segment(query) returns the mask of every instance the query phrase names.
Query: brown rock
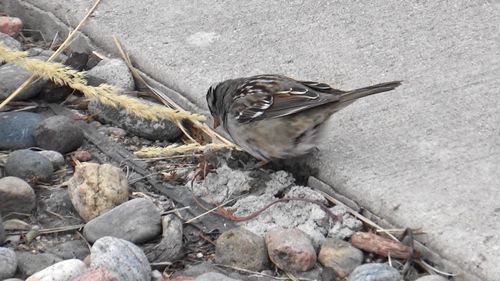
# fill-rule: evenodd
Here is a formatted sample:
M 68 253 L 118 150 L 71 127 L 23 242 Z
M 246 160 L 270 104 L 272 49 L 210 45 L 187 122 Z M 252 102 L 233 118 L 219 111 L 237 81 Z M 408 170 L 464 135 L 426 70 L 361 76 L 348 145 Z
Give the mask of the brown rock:
M 334 269 L 338 277 L 343 278 L 347 276 L 358 266 L 362 263 L 363 259 L 363 253 L 358 249 L 354 247 L 349 243 L 339 239 L 332 238 L 328 239 L 322 244 L 318 259 L 323 266 Z
M 85 150 L 78 150 L 74 152 L 74 155 L 77 160 L 84 162 L 88 161 L 92 159 L 91 153 Z
M 21 31 L 23 27 L 23 23 L 20 18 L 4 16 L 0 16 L 0 32 L 8 34 L 10 36 L 17 36 Z
M 74 175 L 69 182 L 69 196 L 75 208 L 79 214 L 85 221 L 89 221 L 110 209 L 124 202 L 128 199 L 128 183 L 125 174 L 120 169 L 109 164 L 84 163 L 76 166 Z
M 411 248 L 405 245 L 398 241 L 383 237 L 374 233 L 366 232 L 358 232 L 352 235 L 351 240 L 352 245 L 360 249 L 383 256 L 388 257 L 389 255 L 394 258 L 400 258 L 405 259 L 409 258 L 412 253 Z M 420 253 L 416 253 L 417 257 Z
M 268 256 L 266 246 L 263 238 L 243 228 L 236 228 L 224 232 L 217 240 L 216 245 L 216 262 L 227 265 L 246 269 L 254 271 L 260 271 L 266 269 L 269 264 Z
M 269 256 L 272 262 L 279 268 L 286 271 L 297 272 L 310 270 L 314 265 L 316 261 L 316 253 L 309 237 L 302 231 L 298 229 L 275 229 L 267 233 L 265 239 Z

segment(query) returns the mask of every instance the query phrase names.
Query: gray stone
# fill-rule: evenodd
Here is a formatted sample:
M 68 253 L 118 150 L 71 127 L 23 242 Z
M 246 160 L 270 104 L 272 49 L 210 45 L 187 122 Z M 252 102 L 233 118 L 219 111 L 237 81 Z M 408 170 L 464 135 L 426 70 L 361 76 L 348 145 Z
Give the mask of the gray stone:
M 49 180 L 53 173 L 53 167 L 51 162 L 47 158 L 36 152 L 30 150 L 25 149 L 12 152 L 9 154 L 5 165 L 6 175 L 18 177 L 29 181 L 32 180 Z
M 276 279 L 261 276 L 255 277 L 250 277 L 246 274 L 240 274 L 233 270 L 224 270 L 222 267 L 218 266 L 211 262 L 202 261 L 202 262 L 195 264 L 188 265 L 182 270 L 175 273 L 174 276 L 178 278 L 184 277 L 188 280 L 186 277 L 190 277 L 194 279 L 197 277 L 206 273 L 218 273 L 224 276 L 227 276 L 231 278 L 239 280 L 260 281 L 273 281 Z M 274 273 L 272 272 L 269 274 L 271 275 Z
M 91 260 L 90 267 L 94 269 L 97 268 L 104 268 L 119 275 L 119 281 L 150 281 L 151 269 L 147 258 L 140 248 L 128 241 L 110 236 L 101 238 L 95 242 L 91 249 Z
M 445 281 L 449 280 L 449 279 L 439 275 L 426 275 L 428 276 L 424 276 L 417 279 L 414 281 Z
M 42 89 L 38 97 L 50 103 L 58 103 L 64 101 L 75 90 L 70 87 L 65 85 L 58 85 L 50 80 Z M 86 64 L 88 60 L 88 54 L 82 53 L 72 52 L 67 59 L 64 60 L 64 65 L 68 66 L 75 70 L 82 71 Z
M 53 55 L 54 51 L 52 50 L 47 50 L 42 48 L 36 47 L 35 48 L 31 48 L 27 50 L 28 54 L 29 57 L 34 58 L 42 58 L 45 60 L 46 60 L 51 56 Z M 62 54 L 61 54 L 53 61 L 56 62 L 62 62 L 66 60 L 66 55 Z
M 28 252 L 16 252 L 18 261 L 18 270 L 24 279 L 25 278 L 54 264 L 63 260 L 53 254 L 45 253 L 35 254 Z
M 111 236 L 127 240 L 135 243 L 139 243 L 147 241 L 155 237 L 161 233 L 161 217 L 160 213 L 154 204 L 150 200 L 142 198 L 138 198 L 126 202 L 95 218 L 88 222 L 84 227 L 83 234 L 88 241 L 93 242 L 104 236 Z
M 242 281 L 239 279 L 234 279 L 226 276 L 220 273 L 214 272 L 207 272 L 209 273 L 205 273 L 195 278 L 196 281 Z
M 34 192 L 30 185 L 20 178 L 14 177 L 9 177 L 0 178 L 0 198 L 2 198 L 0 205 L 0 214 L 6 215 L 12 212 L 27 213 L 31 213 L 31 212 L 35 206 L 35 201 L 36 197 Z
M 0 244 L 1 246 L 4 242 L 6 238 L 6 235 L 3 223 L 3 220 L 0 212 Z
M 71 119 L 65 116 L 53 116 L 42 121 L 35 129 L 34 133 L 35 141 L 39 147 L 49 150 L 54 150 L 63 153 L 74 151 L 82 145 L 84 138 L 83 130 Z
M 21 43 L 12 37 L 4 33 L 0 32 L 0 42 L 4 43 L 5 46 L 10 49 L 15 50 L 21 50 Z
M 182 223 L 178 217 L 174 215 L 167 215 L 162 217 L 162 238 L 160 242 L 156 244 L 150 246 L 146 246 L 144 250 L 150 262 L 154 262 L 171 261 L 176 259 L 180 257 L 182 247 L 183 243 L 183 228 Z
M 89 80 L 95 77 L 96 78 L 104 80 L 108 84 L 113 85 L 125 91 L 131 91 L 135 89 L 134 81 L 132 75 L 129 70 L 128 67 L 124 61 L 120 59 L 104 59 L 86 73 Z
M 42 116 L 36 113 L 26 112 L 4 112 L 0 114 L 0 135 L 0 149 L 5 150 L 9 150 L 27 148 L 36 146 L 35 140 L 32 134 L 34 130 L 43 119 Z
M 151 140 L 158 140 L 175 141 L 181 134 L 181 132 L 175 124 L 171 120 L 167 119 L 153 120 L 147 119 L 143 119 L 128 112 L 128 109 L 119 107 L 114 107 L 103 104 L 93 99 L 88 106 L 89 113 L 95 114 L 104 122 L 109 123 L 122 128 L 134 135 L 142 137 Z M 152 104 L 145 100 L 139 100 L 142 102 L 148 104 Z
M 87 244 L 84 240 L 70 240 L 53 246 L 47 249 L 47 253 L 48 252 L 59 257 L 64 260 L 71 259 L 78 259 L 82 260 L 90 254 L 90 251 Z
M 375 263 L 364 264 L 359 266 L 351 273 L 347 279 L 347 281 L 401 281 L 402 277 L 398 271 L 392 267 L 387 264 Z
M 222 264 L 247 269 L 253 271 L 260 271 L 266 269 L 269 265 L 269 260 L 264 238 L 257 235 L 241 227 L 226 231 L 220 235 L 216 242 L 216 262 Z
M 343 278 L 347 276 L 358 266 L 363 262 L 363 252 L 360 250 L 354 247 L 349 243 L 345 241 L 338 239 L 327 239 L 322 243 L 320 253 L 319 251 L 318 259 L 323 266 L 328 267 L 334 269 L 338 277 Z
M 17 265 L 18 264 L 16 254 L 14 251 L 8 248 L 0 247 L 0 280 L 2 280 L 13 277 L 16 271 Z
M 60 168 L 65 164 L 65 160 L 63 155 L 60 153 L 56 151 L 50 150 L 45 150 L 37 152 L 47 158 L 52 163 L 54 170 L 58 170 Z
M 3 81 L 0 84 L 0 100 L 4 100 L 11 94 L 26 80 L 31 77 L 32 73 L 19 66 L 12 64 L 6 64 L 0 67 L 0 81 Z M 40 90 L 46 82 L 45 80 L 39 79 L 28 87 L 21 93 L 14 98 L 14 100 L 26 100 L 34 97 L 39 94 Z

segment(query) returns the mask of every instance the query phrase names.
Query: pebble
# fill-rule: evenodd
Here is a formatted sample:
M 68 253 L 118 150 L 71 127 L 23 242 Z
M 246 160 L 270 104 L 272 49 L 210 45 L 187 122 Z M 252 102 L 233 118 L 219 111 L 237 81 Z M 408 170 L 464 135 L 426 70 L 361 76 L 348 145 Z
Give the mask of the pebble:
M 74 152 L 74 157 L 78 160 L 82 162 L 84 162 L 88 161 L 92 159 L 92 155 L 88 151 L 84 150 L 78 150 Z
M 63 166 L 64 166 L 65 162 L 64 156 L 60 153 L 56 151 L 50 150 L 44 150 L 42 151 L 38 151 L 38 153 L 42 155 L 48 159 L 52 164 L 54 170 L 57 170 Z
M 12 37 L 5 33 L 1 32 L 0 33 L 0 42 L 1 42 L 8 48 L 12 50 L 21 50 L 21 43 Z
M 157 208 L 150 200 L 143 198 L 137 198 L 124 203 L 93 219 L 86 224 L 83 230 L 83 234 L 87 240 L 91 243 L 105 236 L 111 236 L 127 240 L 136 243 L 141 243 L 152 239 L 161 233 L 161 215 Z
M 398 281 L 402 280 L 402 276 L 400 274 L 396 269 L 392 267 L 387 264 L 377 263 L 367 263 L 369 264 L 364 264 L 357 267 L 348 277 L 347 281 Z
M 71 119 L 65 116 L 53 116 L 44 120 L 35 128 L 34 135 L 37 146 L 47 150 L 54 150 L 63 153 L 74 151 L 82 145 L 84 138 L 83 130 Z
M 45 253 L 35 254 L 28 252 L 16 252 L 18 261 L 18 270 L 24 278 L 32 275 L 37 272 L 42 270 L 63 260 L 56 256 L 49 253 Z
M 49 159 L 34 151 L 24 149 L 11 152 L 8 156 L 5 166 L 6 175 L 18 177 L 29 181 L 33 180 L 37 180 L 48 181 L 51 177 L 53 173 L 53 168 L 52 164 Z
M 28 112 L 4 112 L 0 114 L 0 136 L 0 150 L 10 150 L 28 148 L 36 146 L 33 134 L 34 130 L 43 119 L 43 118 L 40 114 Z
M 152 245 L 152 247 L 147 247 L 144 250 L 150 262 L 161 261 L 172 261 L 180 256 L 183 243 L 183 230 L 182 223 L 178 217 L 174 215 L 167 215 L 162 217 L 162 237 L 161 241 L 157 244 Z
M 2 16 L 0 16 L 0 32 L 8 34 L 10 36 L 17 36 L 22 31 L 23 27 L 23 23 L 21 19 L 16 17 Z
M 323 266 L 332 268 L 340 278 L 344 278 L 350 274 L 353 270 L 363 262 L 363 255 L 362 251 L 354 247 L 349 243 L 345 241 L 339 239 L 329 238 L 321 245 L 321 249 L 319 254 L 318 259 Z
M 124 202 L 128 199 L 128 183 L 125 173 L 120 169 L 109 164 L 99 164 L 86 162 L 75 167 L 75 171 L 73 176 L 68 182 L 69 196 L 73 205 L 79 214 L 85 221 L 89 221 L 94 218 L 120 204 Z
M 70 281 L 120 281 L 119 276 L 115 273 L 104 268 L 100 268 L 96 269 L 93 269 L 89 270 L 83 274 L 72 280 Z
M 86 270 L 86 266 L 84 262 L 78 259 L 69 259 L 54 264 L 30 276 L 26 281 L 64 281 L 71 280 L 76 277 L 82 274 Z
M 119 275 L 119 281 L 149 281 L 151 277 L 151 269 L 147 258 L 140 248 L 128 241 L 110 236 L 101 238 L 95 242 L 91 249 L 91 257 L 90 268 L 104 268 Z
M 8 63 L 0 67 L 0 81 L 3 81 L 0 84 L 0 100 L 4 100 L 11 94 L 26 80 L 31 77 L 32 73 L 19 66 L 12 64 Z M 32 98 L 39 94 L 40 91 L 46 82 L 45 80 L 41 79 L 33 83 L 28 87 L 21 93 L 13 99 L 17 101 L 22 100 L 27 100 Z
M 149 140 L 174 141 L 180 137 L 181 132 L 177 126 L 168 119 L 151 120 L 142 118 L 130 113 L 127 108 L 109 106 L 101 103 L 96 100 L 93 100 L 89 103 L 88 108 L 89 112 L 98 116 L 103 122 L 112 124 L 115 126 L 119 126 L 132 134 Z M 148 104 L 154 104 L 141 99 L 141 102 Z
M 216 262 L 226 265 L 247 269 L 253 271 L 260 271 L 266 269 L 269 265 L 269 260 L 265 243 L 263 238 L 251 232 L 244 228 L 240 227 L 241 228 L 236 228 L 225 231 L 216 241 Z
M 89 80 L 89 84 L 93 84 L 93 79 L 96 78 L 104 80 L 108 84 L 113 85 L 125 91 L 133 91 L 135 88 L 134 80 L 132 75 L 128 67 L 124 61 L 120 59 L 104 59 L 86 73 L 87 79 Z
M 64 101 L 74 90 L 68 86 L 61 86 L 49 81 L 41 90 L 39 97 L 44 100 L 50 103 L 58 103 Z M 88 54 L 82 53 L 72 52 L 64 61 L 64 65 L 69 66 L 73 69 L 78 71 L 82 71 L 86 64 L 88 60 Z
M 1 246 L 4 242 L 6 238 L 6 235 L 1 214 L 0 215 L 0 244 Z
M 0 280 L 2 280 L 13 277 L 16 271 L 17 265 L 17 259 L 16 255 L 14 251 L 8 248 L 2 247 L 0 247 Z
M 424 276 L 417 279 L 414 281 L 448 281 L 449 279 L 439 275 L 426 275 L 428 276 Z
M 316 261 L 316 253 L 311 240 L 304 232 L 298 229 L 275 229 L 268 232 L 265 237 L 267 248 L 271 261 L 279 268 L 285 271 L 297 272 L 310 270 L 314 265 Z
M 0 214 L 6 215 L 12 212 L 27 213 L 31 213 L 31 212 L 35 206 L 35 201 L 36 197 L 34 192 L 30 185 L 20 178 L 14 177 L 8 177 L 0 178 L 0 198 L 2 198 L 2 204 L 0 204 Z
M 37 59 L 44 60 L 46 60 L 55 53 L 53 50 L 49 50 L 37 47 L 27 49 L 28 55 L 31 58 Z M 54 59 L 54 62 L 62 62 L 66 60 L 67 59 L 66 55 L 60 53 L 58 57 Z
M 70 259 L 78 259 L 82 260 L 90 254 L 90 250 L 84 240 L 69 240 L 71 241 L 66 241 L 48 248 L 46 251 L 57 256 L 65 260 Z
M 207 272 L 209 273 L 205 273 L 199 276 L 194 279 L 196 281 L 238 281 L 241 279 L 234 279 L 226 276 L 220 273 L 214 272 Z

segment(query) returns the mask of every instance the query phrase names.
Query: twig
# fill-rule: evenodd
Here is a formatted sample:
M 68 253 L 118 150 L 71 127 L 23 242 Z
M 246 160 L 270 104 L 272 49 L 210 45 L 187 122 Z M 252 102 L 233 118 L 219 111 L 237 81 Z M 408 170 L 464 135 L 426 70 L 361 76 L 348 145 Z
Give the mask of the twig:
M 208 214 L 213 212 L 222 207 L 234 201 L 234 199 L 233 199 L 219 205 L 211 209 L 210 209 L 203 213 L 185 222 L 185 224 L 189 224 L 198 219 Z M 201 204 L 200 207 L 204 208 Z
M 79 224 L 81 225 L 66 226 L 53 228 L 41 229 L 39 230 L 39 234 L 49 234 L 63 232 L 81 229 L 82 228 L 86 225 L 84 224 Z M 25 234 L 29 232 L 31 230 L 28 230 L 24 231 L 19 231 L 11 233 L 8 234 L 15 234 L 13 235 L 20 234 Z
M 189 209 L 190 209 L 190 206 L 184 206 L 186 207 L 177 208 L 167 211 L 161 213 L 162 216 L 174 213 L 176 213 L 182 210 Z

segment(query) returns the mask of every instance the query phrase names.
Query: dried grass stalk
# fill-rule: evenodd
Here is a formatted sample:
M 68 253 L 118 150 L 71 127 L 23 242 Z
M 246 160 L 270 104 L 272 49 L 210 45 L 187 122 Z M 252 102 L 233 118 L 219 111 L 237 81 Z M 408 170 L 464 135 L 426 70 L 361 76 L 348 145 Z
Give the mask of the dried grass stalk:
M 155 120 L 167 118 L 177 123 L 184 119 L 188 119 L 194 121 L 202 121 L 206 119 L 203 115 L 188 113 L 190 112 L 177 110 L 162 106 L 151 106 L 124 95 L 118 95 L 116 87 L 106 84 L 102 84 L 98 87 L 88 86 L 83 72 L 79 72 L 71 68 L 60 63 L 47 62 L 35 59 L 27 58 L 27 52 L 13 51 L 7 48 L 0 42 L 0 60 L 20 66 L 32 72 L 34 75 L 51 80 L 58 85 L 65 85 L 81 92 L 89 99 L 95 99 L 104 104 L 114 107 L 122 107 L 132 114 L 145 119 Z
M 133 153 L 138 157 L 147 158 L 162 157 L 166 157 L 178 154 L 185 154 L 199 152 L 204 152 L 218 150 L 228 148 L 228 146 L 224 144 L 216 144 L 212 143 L 204 145 L 202 145 L 195 143 L 190 143 L 192 144 L 180 145 L 176 144 L 170 145 L 166 147 L 152 147 L 144 148 Z

